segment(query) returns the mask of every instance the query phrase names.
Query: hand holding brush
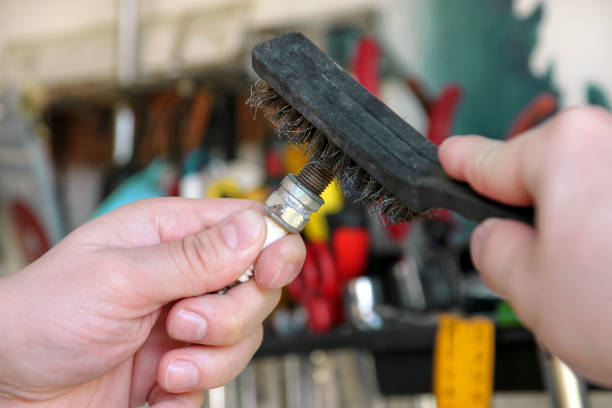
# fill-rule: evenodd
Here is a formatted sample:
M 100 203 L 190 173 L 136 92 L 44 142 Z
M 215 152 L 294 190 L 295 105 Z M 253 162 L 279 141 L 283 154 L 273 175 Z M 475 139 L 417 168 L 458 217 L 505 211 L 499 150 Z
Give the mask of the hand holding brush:
M 609 248 L 612 237 L 612 191 L 608 178 L 612 171 L 612 114 L 600 108 L 579 108 L 565 111 L 540 126 L 505 143 L 475 136 L 450 138 L 438 149 L 360 85 L 301 34 L 291 33 L 256 46 L 253 52 L 253 66 L 265 83 L 256 84 L 251 101 L 255 107 L 264 111 L 276 126 L 279 134 L 304 146 L 314 164 L 327 169 L 345 186 L 355 191 L 366 205 L 396 221 L 406 220 L 435 208 L 447 208 L 475 221 L 487 220 L 476 229 L 472 237 L 472 257 L 486 284 L 512 303 L 522 322 L 534 331 L 540 343 L 588 379 L 610 386 L 612 382 L 612 362 L 609 343 L 612 327 L 609 319 L 612 284 L 612 252 Z
M 259 110 L 272 122 L 278 135 L 303 148 L 311 157 L 298 176 L 288 175 L 281 184 L 281 188 L 273 193 L 266 202 L 268 233 L 266 245 L 281 237 L 288 232 L 296 233 L 302 230 L 312 213 L 317 211 L 323 203 L 320 194 L 335 177 L 345 187 L 358 194 L 358 201 L 393 222 L 407 221 L 438 208 L 448 208 L 477 221 L 493 216 L 515 219 L 532 224 L 532 208 L 512 207 L 479 195 L 467 184 L 453 180 L 444 172 L 437 158 L 437 147 L 394 113 L 383 103 L 371 94 L 303 35 L 298 33 L 291 33 L 257 45 L 253 51 L 253 67 L 263 80 L 254 85 L 248 102 L 257 114 Z M 236 283 L 246 281 L 254 273 L 251 266 Z
M 437 208 L 448 208 L 478 222 L 492 216 L 515 219 L 532 223 L 532 208 L 512 207 L 482 196 L 465 183 L 451 179 L 443 170 L 437 156 L 437 147 L 403 120 L 363 87 L 304 36 L 298 33 L 289 33 L 256 46 L 253 51 L 253 67 L 262 79 L 254 86 L 249 102 L 256 111 L 262 111 L 273 124 L 278 134 L 303 147 L 310 157 L 310 166 L 325 170 L 325 174 L 338 178 L 342 186 L 355 192 L 364 205 L 386 216 L 392 222 L 406 221 Z

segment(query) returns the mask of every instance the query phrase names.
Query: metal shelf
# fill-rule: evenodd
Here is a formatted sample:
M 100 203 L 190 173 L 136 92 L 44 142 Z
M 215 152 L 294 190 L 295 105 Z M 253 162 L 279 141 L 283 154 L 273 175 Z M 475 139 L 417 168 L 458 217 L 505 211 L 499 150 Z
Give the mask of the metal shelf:
M 378 381 L 381 392 L 386 395 L 427 393 L 432 391 L 432 360 L 436 326 L 432 325 L 423 326 L 407 325 L 368 331 L 360 331 L 347 327 L 342 327 L 323 335 L 304 333 L 294 337 L 279 337 L 267 332 L 261 347 L 256 356 L 260 357 L 290 354 L 307 354 L 314 350 L 330 350 L 344 348 L 362 349 L 371 352 L 375 358 Z M 495 369 L 495 391 L 543 390 L 543 384 L 537 354 L 537 348 L 532 334 L 524 328 L 505 328 L 497 327 L 496 332 Z

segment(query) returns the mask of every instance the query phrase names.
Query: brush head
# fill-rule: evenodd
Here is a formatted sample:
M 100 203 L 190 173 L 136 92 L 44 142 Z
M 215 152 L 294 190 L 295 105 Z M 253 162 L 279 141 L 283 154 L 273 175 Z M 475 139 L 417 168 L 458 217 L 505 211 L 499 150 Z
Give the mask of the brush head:
M 437 147 L 364 88 L 314 44 L 300 33 L 289 33 L 254 46 L 252 54 L 252 67 L 265 82 L 254 86 L 250 102 L 256 109 L 266 107 L 266 115 L 275 124 L 277 133 L 304 147 L 314 161 L 329 168 L 345 187 L 356 192 L 359 200 L 377 212 L 386 215 L 391 222 L 405 221 L 436 208 L 448 208 L 476 221 L 491 217 L 510 218 L 533 223 L 533 209 L 507 206 L 479 195 L 468 184 L 451 179 L 443 170 L 437 156 Z
M 253 110 L 255 115 L 262 109 L 266 119 L 272 123 L 275 134 L 286 139 L 295 146 L 302 149 L 310 158 L 309 162 L 328 170 L 339 182 L 345 194 L 352 191 L 357 195 L 356 201 L 365 206 L 370 210 L 380 216 L 385 216 L 392 224 L 411 220 L 422 214 L 414 211 L 407 207 L 385 187 L 364 170 L 351 158 L 330 141 L 330 139 L 287 102 L 263 80 L 259 80 L 252 86 L 250 96 L 247 101 Z

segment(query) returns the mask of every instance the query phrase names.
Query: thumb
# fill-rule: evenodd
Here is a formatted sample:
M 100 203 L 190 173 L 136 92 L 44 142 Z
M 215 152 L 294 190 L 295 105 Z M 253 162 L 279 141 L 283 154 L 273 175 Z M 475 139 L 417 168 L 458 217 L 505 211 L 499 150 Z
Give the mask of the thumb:
M 473 231 L 470 245 L 473 263 L 481 275 L 484 282 L 488 287 L 513 305 L 523 320 L 528 319 L 529 306 L 533 300 L 534 284 L 532 253 L 535 240 L 535 232 L 532 227 L 518 221 L 497 219 L 492 218 L 486 220 Z
M 144 247 L 123 249 L 123 259 L 129 266 L 130 271 L 124 279 L 132 300 L 141 302 L 140 306 L 159 306 L 180 298 L 195 296 L 221 289 L 236 280 L 254 261 L 261 250 L 265 239 L 266 227 L 263 216 L 254 210 L 248 209 L 234 214 L 218 225 L 206 230 L 187 236 L 180 240 Z

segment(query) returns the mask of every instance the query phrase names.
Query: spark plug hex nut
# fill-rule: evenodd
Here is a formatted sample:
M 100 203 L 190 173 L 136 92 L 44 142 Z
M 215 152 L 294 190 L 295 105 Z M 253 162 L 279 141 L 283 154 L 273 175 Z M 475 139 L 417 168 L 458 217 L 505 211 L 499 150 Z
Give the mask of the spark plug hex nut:
M 265 203 L 267 212 L 270 217 L 289 232 L 294 233 L 300 232 L 305 226 L 309 219 L 310 215 L 318 210 L 324 202 L 321 198 L 313 193 L 300 183 L 294 175 L 288 174 L 281 182 L 281 186 L 269 196 Z

